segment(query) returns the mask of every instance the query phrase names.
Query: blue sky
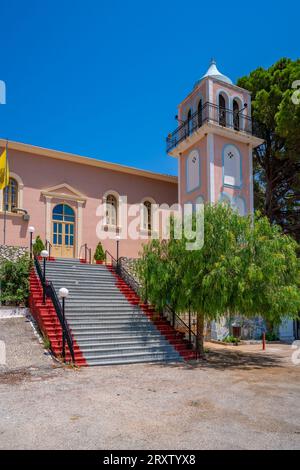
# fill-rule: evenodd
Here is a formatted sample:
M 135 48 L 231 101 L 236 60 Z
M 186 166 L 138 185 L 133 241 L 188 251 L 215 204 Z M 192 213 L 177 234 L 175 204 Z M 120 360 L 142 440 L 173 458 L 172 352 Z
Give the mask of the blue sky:
M 267 67 L 282 56 L 299 58 L 299 7 L 296 1 L 281 3 L 270 1 L 237 2 L 158 0 L 55 1 L 28 1 L 0 0 L 0 27 L 0 79 L 5 81 L 7 86 L 7 105 L 0 105 L 0 136 L 6 138 L 160 172 L 176 174 L 177 162 L 165 154 L 165 136 L 176 127 L 176 106 L 190 91 L 195 81 L 205 73 L 211 57 L 215 57 L 219 70 L 235 80 L 258 66 Z

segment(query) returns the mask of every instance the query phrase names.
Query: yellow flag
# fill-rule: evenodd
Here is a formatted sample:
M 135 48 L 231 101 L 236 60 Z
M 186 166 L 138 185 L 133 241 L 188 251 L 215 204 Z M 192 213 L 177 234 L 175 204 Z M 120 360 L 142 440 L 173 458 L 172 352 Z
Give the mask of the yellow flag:
M 1 155 L 0 158 L 0 189 L 4 189 L 9 183 L 9 170 L 7 158 L 7 150 L 5 149 Z

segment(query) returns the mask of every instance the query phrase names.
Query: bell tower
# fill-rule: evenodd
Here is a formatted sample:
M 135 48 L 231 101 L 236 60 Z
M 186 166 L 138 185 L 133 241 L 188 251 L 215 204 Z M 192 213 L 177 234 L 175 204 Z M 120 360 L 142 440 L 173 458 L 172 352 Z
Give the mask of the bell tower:
M 254 135 L 251 114 L 251 99 L 250 92 L 233 84 L 231 80 L 217 69 L 216 63 L 213 59 L 207 71 L 195 84 L 193 89 L 189 94 L 178 106 L 178 127 L 167 138 L 167 153 L 178 159 L 178 199 L 180 204 L 203 202 L 215 203 L 223 200 L 227 201 L 243 215 L 253 212 L 253 179 L 252 156 L 253 149 L 264 142 Z

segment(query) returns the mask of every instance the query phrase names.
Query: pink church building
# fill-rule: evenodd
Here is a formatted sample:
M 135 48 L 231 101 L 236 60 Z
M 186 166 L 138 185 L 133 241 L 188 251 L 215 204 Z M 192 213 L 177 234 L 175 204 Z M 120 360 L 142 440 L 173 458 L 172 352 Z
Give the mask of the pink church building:
M 252 150 L 263 141 L 254 136 L 251 115 L 251 97 L 249 92 L 233 84 L 229 78 L 219 72 L 213 60 L 208 70 L 178 107 L 178 128 L 167 137 L 167 153 L 178 160 L 178 177 L 155 173 L 99 160 L 15 142 L 8 142 L 10 174 L 10 184 L 0 196 L 0 237 L 4 239 L 4 217 L 6 218 L 5 245 L 29 246 L 28 226 L 34 226 L 36 235 L 51 243 L 53 257 L 82 258 L 85 244 L 93 253 L 99 240 L 97 233 L 100 224 L 103 231 L 113 235 L 102 240 L 104 248 L 115 254 L 116 248 L 114 236 L 120 235 L 120 256 L 138 257 L 143 244 L 152 234 L 152 205 L 206 202 L 213 203 L 224 200 L 233 205 L 242 215 L 253 212 Z M 125 196 L 129 205 L 140 204 L 146 209 L 137 228 L 141 236 L 134 240 L 123 235 L 123 226 L 131 222 L 130 210 L 126 220 L 120 216 L 120 199 Z M 104 203 L 106 208 L 104 219 L 100 220 L 98 206 Z M 5 140 L 0 140 L 0 153 L 6 145 Z
M 154 235 L 153 220 L 153 205 L 181 205 L 186 204 L 228 202 L 242 215 L 250 214 L 254 211 L 253 194 L 252 150 L 263 142 L 255 135 L 251 115 L 251 97 L 250 92 L 233 84 L 229 78 L 218 71 L 213 60 L 206 73 L 198 80 L 189 94 L 178 106 L 178 127 L 167 136 L 167 153 L 178 160 L 178 177 L 156 173 L 67 153 L 15 142 L 8 142 L 10 185 L 0 193 L 0 243 L 13 246 L 29 247 L 29 227 L 35 227 L 35 236 L 39 235 L 51 248 L 51 255 L 57 258 L 83 258 L 87 246 L 93 255 L 99 239 L 99 230 L 108 236 L 101 240 L 103 247 L 116 257 L 116 237 L 120 237 L 119 252 L 120 257 L 137 258 L 143 246 Z M 281 324 L 280 339 L 293 339 L 293 321 Z M 138 237 L 127 237 L 125 227 L 135 222 Z M 127 197 L 128 209 L 125 216 L 121 216 L 121 202 Z M 135 205 L 144 208 L 137 224 L 136 221 Z M 0 154 L 5 147 L 6 141 L 0 138 Z M 104 215 L 100 216 L 99 207 L 104 207 Z M 154 236 L 161 236 L 160 232 Z

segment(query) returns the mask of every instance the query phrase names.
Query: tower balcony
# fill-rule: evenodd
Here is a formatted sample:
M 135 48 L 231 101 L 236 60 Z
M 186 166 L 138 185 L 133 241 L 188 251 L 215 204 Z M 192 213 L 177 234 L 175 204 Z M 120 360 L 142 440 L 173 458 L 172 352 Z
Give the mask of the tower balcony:
M 252 119 L 247 115 L 240 112 L 236 112 L 226 108 L 223 108 L 210 102 L 206 102 L 201 109 L 192 114 L 186 121 L 182 121 L 175 131 L 169 134 L 166 139 L 166 147 L 167 153 L 177 157 L 183 151 L 193 144 L 200 138 L 209 132 L 214 132 L 223 135 L 229 136 L 233 133 L 235 139 L 246 142 L 251 141 L 255 146 L 264 142 L 256 136 Z

